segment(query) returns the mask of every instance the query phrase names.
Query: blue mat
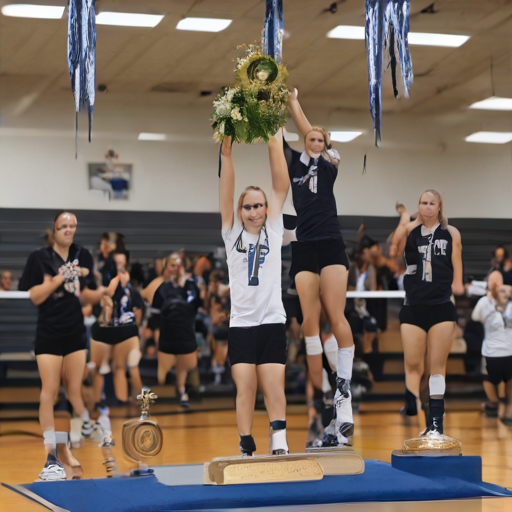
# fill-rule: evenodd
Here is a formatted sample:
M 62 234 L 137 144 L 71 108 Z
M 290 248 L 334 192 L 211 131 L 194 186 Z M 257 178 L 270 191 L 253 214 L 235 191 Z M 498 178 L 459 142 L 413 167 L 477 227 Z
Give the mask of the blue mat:
M 52 503 L 73 512 L 90 512 L 94 511 L 125 512 L 183 510 L 196 510 L 337 503 L 352 502 L 443 500 L 488 496 L 512 497 L 512 493 L 501 486 L 480 482 L 474 469 L 465 475 L 469 480 L 446 475 L 452 464 L 445 458 L 443 465 L 431 460 L 419 460 L 400 461 L 410 468 L 421 466 L 433 475 L 442 465 L 443 470 L 435 476 L 426 476 L 398 469 L 387 463 L 370 460 L 365 462 L 365 472 L 359 475 L 343 476 L 326 476 L 321 481 L 225 486 L 182 485 L 171 486 L 162 484 L 153 476 L 141 477 L 51 482 L 38 482 L 25 486 L 31 491 Z M 453 465 L 460 466 L 463 458 L 465 466 L 481 465 L 481 457 L 454 457 Z

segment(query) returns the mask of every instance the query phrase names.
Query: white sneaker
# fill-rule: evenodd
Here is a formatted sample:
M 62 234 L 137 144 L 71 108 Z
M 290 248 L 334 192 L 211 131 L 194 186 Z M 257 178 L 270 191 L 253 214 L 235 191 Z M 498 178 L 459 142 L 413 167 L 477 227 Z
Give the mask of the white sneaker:
M 354 430 L 350 384 L 350 380 L 337 377 L 336 381 L 337 387 L 334 399 L 336 408 L 336 425 L 338 432 L 338 438 L 347 439 L 350 445 Z
M 39 476 L 41 480 L 49 481 L 60 480 L 66 480 L 66 474 L 64 468 L 60 462 L 56 461 L 54 462 L 47 462 L 44 467 Z
M 90 437 L 93 432 L 94 428 L 94 424 L 90 421 L 84 421 L 83 423 L 82 421 L 81 431 L 82 437 L 86 438 Z

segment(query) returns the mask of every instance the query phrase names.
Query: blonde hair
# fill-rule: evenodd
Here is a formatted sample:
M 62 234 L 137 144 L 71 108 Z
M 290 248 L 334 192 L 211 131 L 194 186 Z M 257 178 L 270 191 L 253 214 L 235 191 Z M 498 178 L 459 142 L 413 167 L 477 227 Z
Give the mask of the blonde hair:
M 331 144 L 330 141 L 330 137 L 328 131 L 322 126 L 313 126 L 310 131 L 305 134 L 304 139 L 304 144 L 305 142 L 307 137 L 313 130 L 322 134 L 324 139 L 324 146 L 325 144 L 324 150 L 325 150 L 329 149 Z
M 183 261 L 179 253 L 178 252 L 174 252 L 169 255 L 163 259 L 163 266 L 164 272 L 170 262 L 174 262 L 178 260 L 181 260 L 183 266 Z
M 263 194 L 265 202 L 265 207 L 268 208 L 268 202 L 267 197 L 265 193 L 260 187 L 256 186 L 247 186 L 241 194 L 239 198 L 237 209 L 237 214 L 239 219 L 241 220 L 241 211 L 243 206 L 243 202 L 245 198 L 245 197 L 249 192 L 254 191 L 260 192 Z
M 424 194 L 428 193 L 436 197 L 439 203 L 440 207 L 438 214 L 438 221 L 442 229 L 446 229 L 448 225 L 448 220 L 444 213 L 444 203 L 441 194 L 437 191 L 433 189 L 427 189 L 422 193 L 420 197 L 420 201 Z

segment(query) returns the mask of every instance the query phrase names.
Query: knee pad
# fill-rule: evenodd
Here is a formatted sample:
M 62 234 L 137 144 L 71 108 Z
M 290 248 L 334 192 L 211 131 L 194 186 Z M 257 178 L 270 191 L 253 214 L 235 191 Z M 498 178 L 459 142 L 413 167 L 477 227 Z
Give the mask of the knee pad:
M 329 364 L 334 372 L 337 368 L 338 344 L 333 334 L 332 336 L 327 339 L 324 344 L 323 349 L 329 363 Z
M 127 364 L 128 368 L 132 368 L 137 367 L 140 361 L 142 355 L 140 349 L 136 348 L 133 348 L 129 353 L 127 359 Z
M 430 396 L 438 396 L 438 395 L 442 396 L 445 394 L 446 386 L 445 380 L 444 376 L 439 374 L 431 375 L 429 379 L 429 388 Z
M 315 355 L 319 355 L 323 353 L 322 342 L 321 344 L 320 336 L 306 336 L 305 338 L 306 354 L 311 356 Z

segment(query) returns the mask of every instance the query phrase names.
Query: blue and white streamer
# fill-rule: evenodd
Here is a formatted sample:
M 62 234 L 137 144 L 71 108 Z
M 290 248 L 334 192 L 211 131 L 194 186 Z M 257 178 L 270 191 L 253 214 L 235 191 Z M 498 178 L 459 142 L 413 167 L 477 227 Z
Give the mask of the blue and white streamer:
M 366 28 L 366 45 L 368 65 L 369 94 L 370 106 L 374 127 L 376 146 L 381 138 L 381 84 L 384 48 L 387 48 L 389 52 L 394 94 L 398 96 L 396 73 L 397 58 L 396 49 L 398 49 L 398 57 L 405 96 L 409 97 L 409 90 L 413 82 L 412 63 L 408 44 L 409 22 L 409 0 L 366 0 L 365 24 Z
M 277 63 L 281 64 L 282 62 L 283 19 L 283 5 L 282 0 L 266 0 L 266 11 L 262 39 L 263 53 L 273 58 Z
M 78 128 L 78 112 L 84 107 L 88 108 L 89 122 L 89 143 L 91 139 L 91 132 L 92 120 L 95 98 L 95 54 L 96 40 L 95 7 L 96 0 L 69 0 L 68 47 L 68 65 L 75 102 L 76 118 L 76 137 Z

